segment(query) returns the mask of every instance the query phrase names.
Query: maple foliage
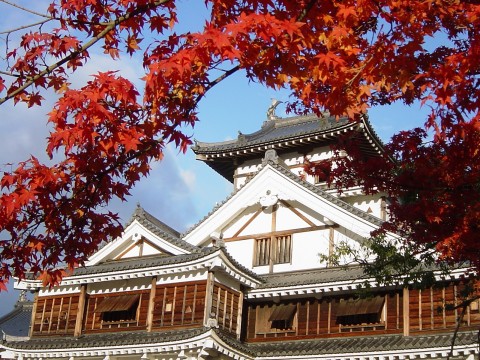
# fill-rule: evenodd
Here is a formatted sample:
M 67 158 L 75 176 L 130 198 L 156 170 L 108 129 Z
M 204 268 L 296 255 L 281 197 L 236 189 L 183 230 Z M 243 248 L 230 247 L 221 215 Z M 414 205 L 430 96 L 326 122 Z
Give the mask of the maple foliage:
M 473 260 L 478 267 L 478 245 L 473 242 L 478 216 L 478 169 L 480 17 L 480 5 L 474 0 L 205 0 L 211 16 L 199 32 L 178 30 L 176 2 L 172 0 L 55 0 L 48 8 L 43 25 L 24 33 L 17 47 L 10 46 L 0 77 L 0 104 L 11 101 L 37 106 L 43 103 L 42 92 L 51 89 L 57 92 L 58 99 L 48 118 L 52 126 L 46 150 L 55 165 L 43 164 L 33 157 L 1 177 L 0 228 L 6 240 L 1 240 L 0 278 L 5 280 L 14 275 L 22 279 L 28 271 L 42 275 L 45 282 L 53 284 L 63 275 L 54 267 L 62 261 L 71 268 L 83 263 L 105 237 L 119 234 L 120 228 L 116 215 L 103 210 L 112 198 L 124 199 L 139 178 L 148 174 L 151 160 L 162 158 L 162 148 L 171 141 L 184 151 L 191 142 L 181 128 L 195 125 L 197 105 L 210 89 L 235 72 L 244 69 L 247 78 L 273 88 L 286 88 L 292 95 L 286 109 L 300 113 L 329 111 L 333 115 L 347 115 L 353 120 L 372 106 L 400 101 L 409 104 L 419 101 L 431 109 L 424 128 L 399 134 L 387 148 L 387 154 L 396 161 L 363 160 L 352 151 L 352 157 L 339 162 L 339 184 L 347 185 L 359 177 L 367 191 L 385 191 L 391 198 L 392 226 L 400 227 L 414 244 L 432 244 L 443 257 L 453 260 Z M 140 54 L 145 72 L 141 89 L 136 89 L 132 81 L 112 72 L 98 73 L 81 88 L 71 88 L 69 77 L 89 62 L 89 49 L 101 45 L 106 56 L 116 59 Z M 439 45 L 434 44 L 438 36 L 447 39 Z M 43 26 L 48 23 L 52 30 L 46 31 Z

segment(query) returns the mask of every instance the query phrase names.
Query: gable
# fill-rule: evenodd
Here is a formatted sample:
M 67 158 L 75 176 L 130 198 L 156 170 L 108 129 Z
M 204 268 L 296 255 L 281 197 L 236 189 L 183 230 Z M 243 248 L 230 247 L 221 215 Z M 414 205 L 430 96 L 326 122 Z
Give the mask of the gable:
M 136 257 L 146 256 L 153 255 L 163 255 L 167 256 L 169 255 L 173 255 L 172 253 L 165 250 L 158 246 L 158 245 L 147 239 L 143 237 L 136 241 L 135 241 L 129 246 L 125 249 L 120 248 L 123 252 L 114 257 L 114 260 L 118 260 Z
M 190 244 L 186 244 L 180 239 L 176 239 L 167 233 L 160 231 L 149 223 L 144 224 L 136 219 L 128 225 L 120 237 L 111 242 L 101 249 L 90 258 L 86 265 L 86 267 L 110 260 L 116 260 L 155 255 L 163 255 L 168 256 L 185 254 L 190 253 L 193 249 Z
M 259 273 L 272 270 L 272 260 L 277 271 L 286 271 L 319 266 L 319 254 L 332 251 L 334 244 L 343 240 L 355 246 L 366 238 L 381 224 L 381 220 L 370 215 L 356 208 L 304 181 L 279 165 L 266 164 L 257 175 L 229 198 L 207 218 L 184 236 L 184 240 L 198 246 L 210 245 L 212 237 L 222 239 L 230 253 L 243 265 Z
M 237 235 L 248 232 L 258 223 L 265 228 L 269 210 L 269 201 L 281 206 L 281 211 L 285 215 L 277 225 L 281 227 L 288 227 L 297 224 L 301 226 L 316 226 L 336 224 L 345 229 L 354 239 L 359 240 L 369 237 L 370 233 L 381 225 L 381 220 L 358 209 L 302 180 L 295 175 L 277 165 L 273 166 L 268 164 L 251 180 L 231 196 L 206 218 L 184 235 L 183 239 L 188 242 L 197 246 L 206 244 L 209 240 L 211 234 L 218 234 L 233 233 Z

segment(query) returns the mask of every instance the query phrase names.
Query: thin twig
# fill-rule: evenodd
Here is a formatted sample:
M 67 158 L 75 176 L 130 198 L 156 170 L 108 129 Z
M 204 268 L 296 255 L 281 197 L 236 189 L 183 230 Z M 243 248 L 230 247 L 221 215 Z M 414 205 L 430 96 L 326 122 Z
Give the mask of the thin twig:
M 449 360 L 453 355 L 454 348 L 457 336 L 462 322 L 468 306 L 474 301 L 479 299 L 480 297 L 480 296 L 476 296 L 474 297 L 466 300 L 462 302 L 462 303 L 455 307 L 455 309 L 462 308 L 461 314 L 457 317 L 457 321 L 450 346 L 450 350 L 446 360 Z
M 38 22 L 26 25 L 16 28 L 8 30 L 2 31 L 1 30 L 0 34 L 9 34 L 18 31 L 26 29 L 32 27 L 45 24 L 46 23 L 54 19 L 51 18 L 50 19 L 46 19 Z M 3 0 L 0 0 L 1 1 Z
M 17 8 L 21 10 L 38 16 L 48 18 L 46 19 L 51 19 L 51 17 L 49 15 L 40 13 L 24 7 L 17 4 L 11 2 L 7 0 L 0 0 L 0 2 L 2 2 L 6 4 Z

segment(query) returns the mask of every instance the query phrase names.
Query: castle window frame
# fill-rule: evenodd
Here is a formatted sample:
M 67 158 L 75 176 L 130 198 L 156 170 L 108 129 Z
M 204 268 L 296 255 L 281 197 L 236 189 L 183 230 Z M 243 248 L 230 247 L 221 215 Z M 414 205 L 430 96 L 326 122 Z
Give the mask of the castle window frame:
M 288 234 L 284 235 L 256 238 L 254 244 L 253 266 L 264 266 L 272 264 L 280 264 L 291 263 L 292 257 L 292 234 Z
M 376 327 L 385 323 L 383 317 L 385 302 L 385 296 L 376 296 L 371 298 L 366 298 L 350 299 L 346 300 L 342 299 L 339 304 L 336 315 L 336 323 L 344 330 L 350 331 L 359 330 L 365 330 L 365 328 Z
M 285 333 L 295 333 L 298 326 L 297 309 L 297 303 L 289 303 L 287 304 L 269 304 L 257 305 L 256 309 L 255 332 L 258 335 Z
M 140 297 L 139 293 L 134 295 L 126 295 L 107 297 L 102 300 L 97 306 L 95 310 L 96 313 L 101 313 L 101 318 L 102 322 L 107 323 L 114 323 L 133 322 L 137 320 L 137 313 L 139 302 Z

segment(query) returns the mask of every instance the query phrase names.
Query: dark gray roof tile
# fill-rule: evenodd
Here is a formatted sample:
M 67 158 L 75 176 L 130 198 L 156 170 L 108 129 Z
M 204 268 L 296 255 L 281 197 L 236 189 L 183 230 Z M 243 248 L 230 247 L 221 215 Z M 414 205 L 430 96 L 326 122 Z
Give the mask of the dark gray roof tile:
M 14 309 L 9 313 L 0 318 L 0 330 L 4 332 L 8 337 L 27 337 L 29 333 L 29 329 L 32 315 L 33 302 L 29 301 L 20 301 L 15 304 Z
M 357 133 L 362 143 L 361 150 L 370 156 L 377 156 L 383 148 L 383 144 L 371 126 L 366 114 L 358 121 L 353 122 L 344 117 L 339 119 L 325 114 L 319 118 L 315 115 L 299 116 L 282 119 L 269 120 L 264 123 L 259 131 L 249 134 L 239 133 L 238 139 L 227 141 L 210 143 L 196 141 L 192 149 L 199 159 L 203 161 L 228 180 L 233 182 L 235 163 L 250 159 L 258 159 L 267 148 L 276 149 L 280 151 L 296 151 L 300 146 L 316 144 L 320 146 L 326 146 L 334 144 L 339 133 L 346 131 L 363 130 Z M 294 142 L 302 139 L 302 145 Z
M 215 248 L 199 248 L 196 252 L 188 254 L 168 256 L 162 255 L 156 255 L 120 260 L 115 260 L 91 266 L 83 267 L 75 269 L 72 276 L 89 275 L 131 270 L 136 269 L 156 267 L 175 264 L 180 264 L 198 259 L 216 251 Z
M 130 220 L 125 226 L 126 227 L 132 223 L 135 220 L 160 237 L 174 245 L 183 249 L 190 252 L 197 252 L 199 248 L 181 239 L 180 233 L 170 227 L 146 211 L 138 204 Z
M 251 343 L 247 345 L 249 351 L 259 357 L 274 357 L 294 355 L 298 356 L 315 355 L 333 355 L 345 353 L 354 353 L 358 355 L 363 353 L 370 354 L 377 351 L 388 351 L 411 349 L 448 348 L 451 344 L 453 332 L 441 334 L 421 334 L 410 336 L 397 335 L 357 336 L 337 338 L 319 339 L 296 341 L 282 341 L 263 343 Z M 456 341 L 456 346 L 477 344 L 477 331 L 467 331 L 465 332 L 459 332 Z
M 203 327 L 180 330 L 170 330 L 157 332 L 134 331 L 83 335 L 76 338 L 63 336 L 59 337 L 32 338 L 27 341 L 12 341 L 7 343 L 8 347 L 16 349 L 32 350 L 51 349 L 78 349 L 95 347 L 118 346 L 137 344 L 168 343 L 168 342 L 188 339 L 208 331 L 208 328 Z
M 260 277 L 264 282 L 256 288 L 273 288 L 293 286 L 297 286 L 318 284 L 334 282 L 349 281 L 364 278 L 364 273 L 361 266 L 349 266 L 347 267 L 330 267 L 312 270 L 299 271 L 260 275 Z

